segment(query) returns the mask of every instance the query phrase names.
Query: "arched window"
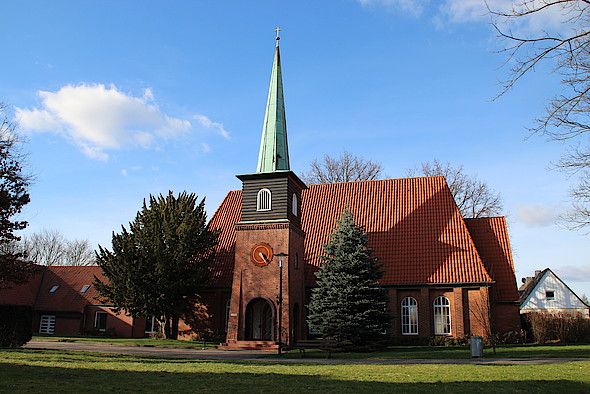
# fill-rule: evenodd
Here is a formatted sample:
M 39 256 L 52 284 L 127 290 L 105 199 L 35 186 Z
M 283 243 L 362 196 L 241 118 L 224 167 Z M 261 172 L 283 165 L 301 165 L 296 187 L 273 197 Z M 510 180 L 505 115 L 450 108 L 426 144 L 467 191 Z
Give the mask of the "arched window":
M 292 201 L 292 211 L 293 215 L 297 216 L 298 214 L 298 199 L 296 194 L 294 193 L 293 192 Z
M 272 209 L 272 197 L 270 189 L 260 189 L 257 195 L 257 211 L 268 211 Z
M 433 304 L 434 308 L 434 325 L 435 335 L 446 335 L 451 334 L 451 322 L 450 307 L 450 303 L 448 297 L 440 296 L 435 299 Z
M 401 306 L 402 324 L 402 335 L 418 335 L 418 312 L 417 301 L 412 297 L 407 297 L 402 300 Z

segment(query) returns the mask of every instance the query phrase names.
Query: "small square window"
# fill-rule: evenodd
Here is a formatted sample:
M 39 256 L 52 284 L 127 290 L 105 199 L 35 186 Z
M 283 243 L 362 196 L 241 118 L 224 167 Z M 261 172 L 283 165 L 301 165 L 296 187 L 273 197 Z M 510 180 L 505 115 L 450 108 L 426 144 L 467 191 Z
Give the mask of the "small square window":
M 90 286 L 91 285 L 84 285 L 80 291 L 81 293 L 85 293 L 89 290 Z
M 553 291 L 546 291 L 545 294 L 547 300 L 554 300 L 555 298 L 555 292 Z
M 102 311 L 97 311 L 95 315 L 95 321 L 94 328 L 99 331 L 103 332 L 106 331 L 107 313 Z
M 53 285 L 49 291 L 50 294 L 54 294 L 57 290 L 59 287 L 59 285 L 54 285 L 54 287 Z

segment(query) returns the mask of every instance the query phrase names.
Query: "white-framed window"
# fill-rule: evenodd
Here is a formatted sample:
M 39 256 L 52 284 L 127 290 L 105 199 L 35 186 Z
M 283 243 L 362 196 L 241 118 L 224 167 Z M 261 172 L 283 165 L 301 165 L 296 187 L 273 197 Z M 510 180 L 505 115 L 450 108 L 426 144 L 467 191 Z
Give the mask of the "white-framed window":
M 158 322 L 155 316 L 151 316 L 146 318 L 145 331 L 146 334 L 153 334 L 157 332 L 159 327 Z
M 94 328 L 98 331 L 106 331 L 107 313 L 103 311 L 96 311 L 95 315 Z
M 53 285 L 49 291 L 50 294 L 53 294 L 58 290 L 59 286 L 59 285 Z
M 407 297 L 402 300 L 401 307 L 401 313 L 402 335 L 418 335 L 418 307 L 416 299 L 412 297 Z
M 546 290 L 545 293 L 546 300 L 555 300 L 555 291 L 553 290 Z
M 270 190 L 265 188 L 260 190 L 259 189 L 257 196 L 257 211 L 268 211 L 272 209 L 272 195 Z
M 40 320 L 39 333 L 42 334 L 47 334 L 51 335 L 54 334 L 55 326 L 55 315 L 42 315 Z
M 292 211 L 293 215 L 297 216 L 298 214 L 298 199 L 296 194 L 294 193 L 293 192 L 292 201 Z
M 451 334 L 451 321 L 450 306 L 450 302 L 448 298 L 444 296 L 440 296 L 435 299 L 433 304 L 434 308 L 434 331 L 435 335 L 447 335 Z
M 85 286 L 84 284 L 80 291 L 82 293 L 86 293 L 89 289 L 91 285 L 86 284 Z

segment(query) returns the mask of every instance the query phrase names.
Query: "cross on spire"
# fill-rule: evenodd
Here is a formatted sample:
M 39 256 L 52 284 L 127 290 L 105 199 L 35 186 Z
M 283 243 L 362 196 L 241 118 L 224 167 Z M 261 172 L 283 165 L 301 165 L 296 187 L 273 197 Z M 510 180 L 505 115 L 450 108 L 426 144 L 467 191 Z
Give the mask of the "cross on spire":
M 275 28 L 276 36 L 276 45 L 266 108 L 264 120 L 257 169 L 256 173 L 269 173 L 279 171 L 286 171 L 290 170 L 289 161 L 287 135 L 287 127 L 286 123 L 280 57 L 279 40 L 280 26 Z

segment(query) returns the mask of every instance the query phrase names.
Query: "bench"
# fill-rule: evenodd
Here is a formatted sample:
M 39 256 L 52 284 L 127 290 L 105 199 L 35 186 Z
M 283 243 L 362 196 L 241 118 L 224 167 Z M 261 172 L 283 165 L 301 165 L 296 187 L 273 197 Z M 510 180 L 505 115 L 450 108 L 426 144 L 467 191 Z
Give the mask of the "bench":
M 325 340 L 322 339 L 318 340 L 301 340 L 297 341 L 293 347 L 294 349 L 298 349 L 302 358 L 304 358 L 306 353 L 304 352 L 308 349 L 317 349 L 328 352 L 327 358 L 331 358 L 331 355 L 334 350 L 338 349 L 339 345 L 338 341 L 332 340 Z

